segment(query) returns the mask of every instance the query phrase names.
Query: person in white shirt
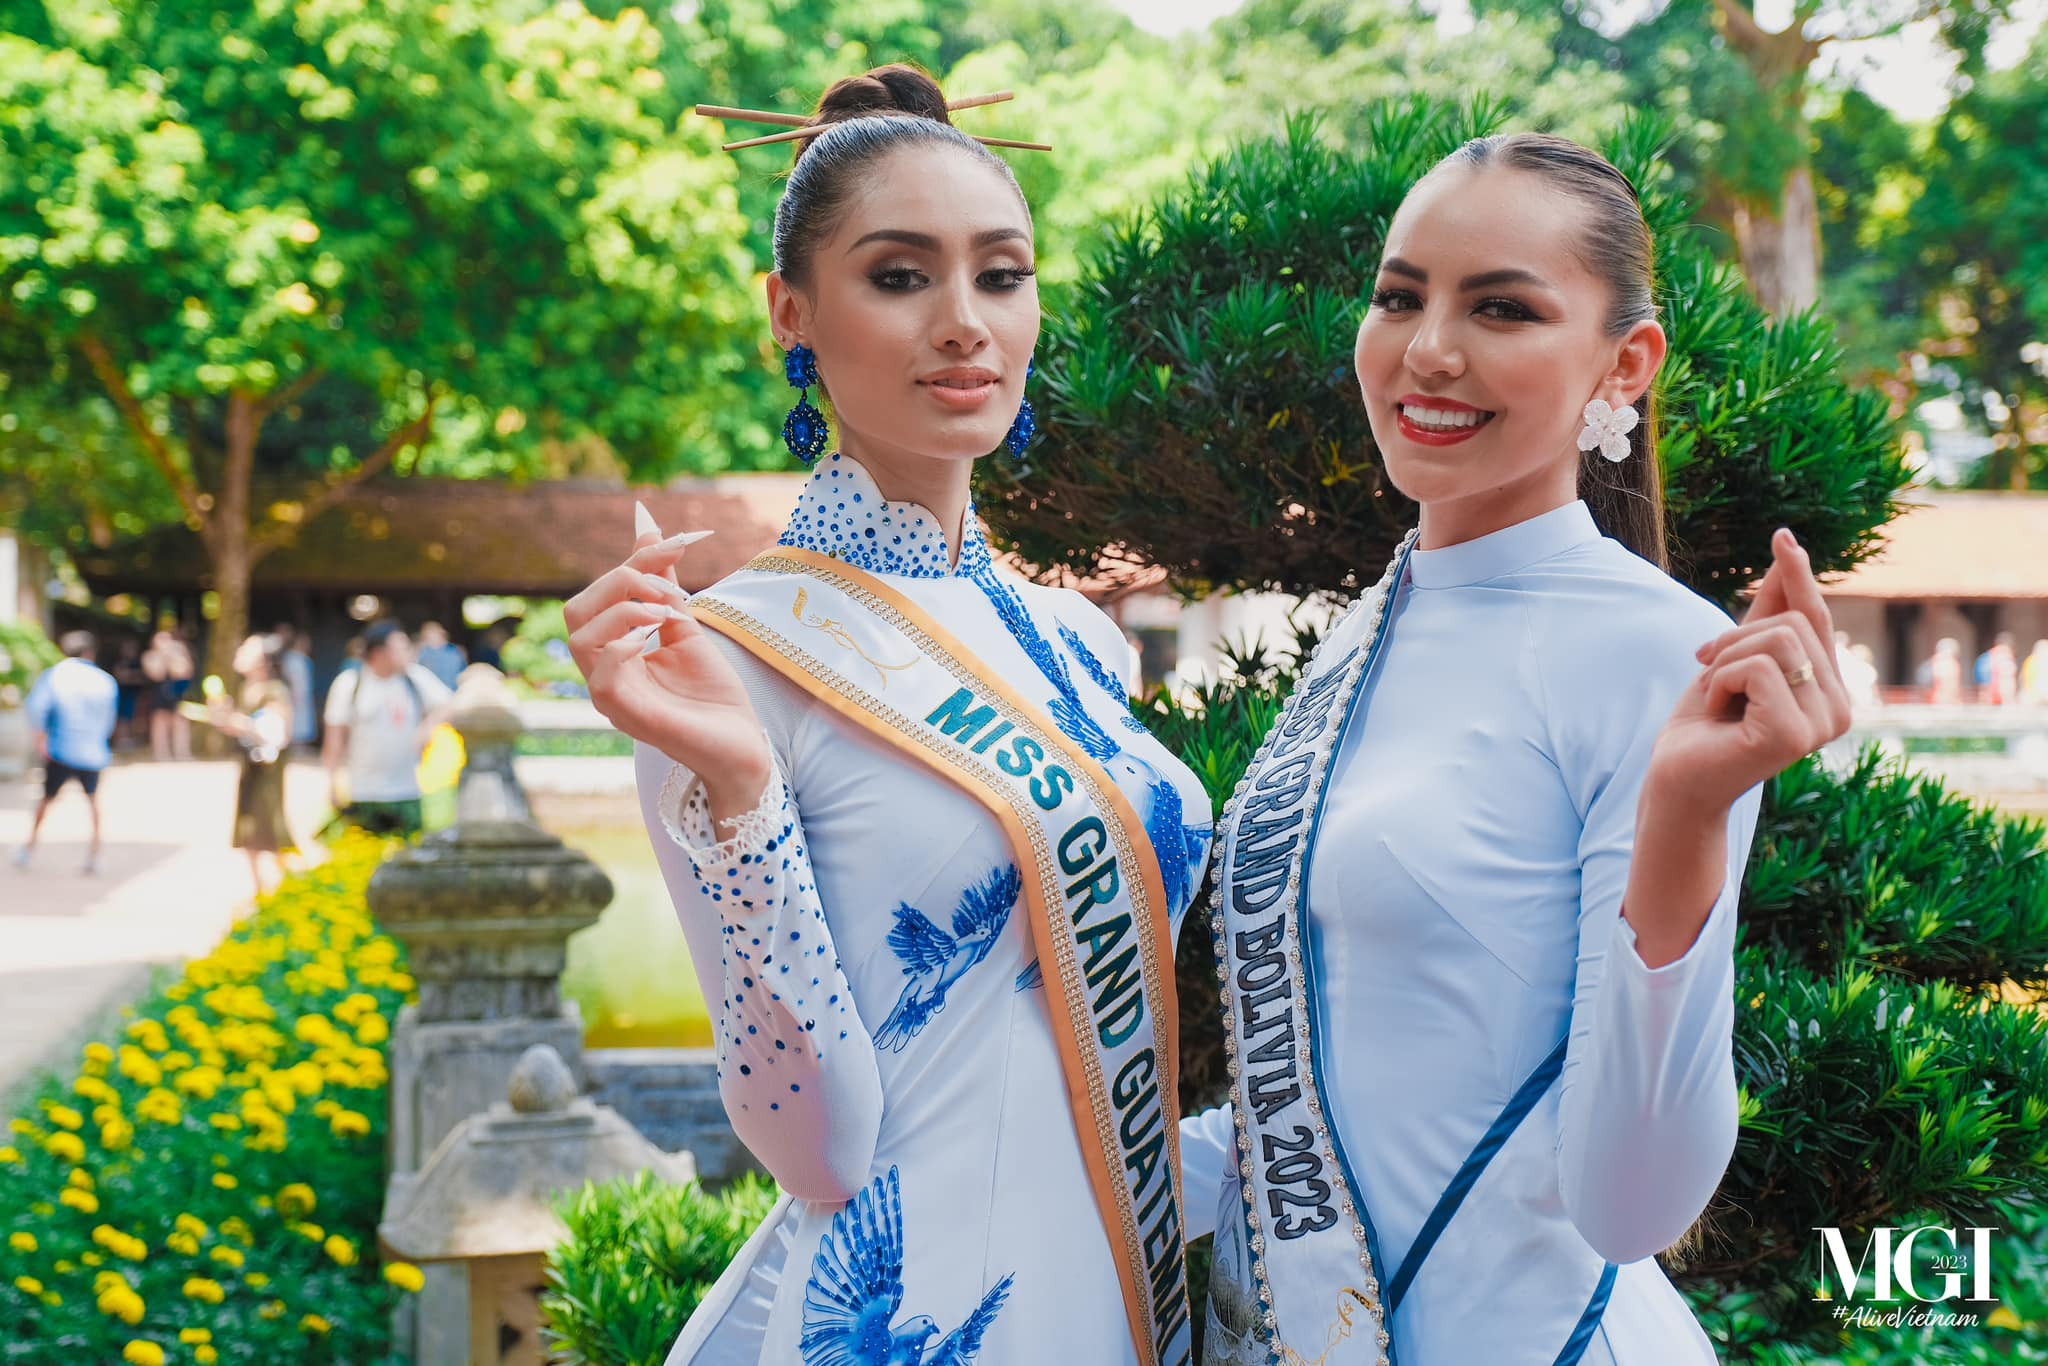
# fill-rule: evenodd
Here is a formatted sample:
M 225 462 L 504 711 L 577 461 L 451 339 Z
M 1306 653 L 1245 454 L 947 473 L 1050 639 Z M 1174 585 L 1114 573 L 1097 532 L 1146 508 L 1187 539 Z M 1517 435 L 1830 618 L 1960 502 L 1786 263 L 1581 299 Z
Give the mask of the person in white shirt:
M 409 638 L 396 621 L 379 621 L 365 630 L 363 666 L 341 673 L 330 687 L 324 711 L 326 734 L 323 749 L 334 807 L 346 820 L 378 833 L 415 834 L 422 828 L 421 791 L 416 771 L 432 731 L 444 717 L 453 694 L 438 678 L 412 660 Z
M 719 1088 L 736 1132 L 789 1194 L 693 1314 L 669 1355 L 672 1366 L 1027 1363 L 1160 1366 L 1185 1360 L 1192 1331 L 1181 1240 L 1172 938 L 1206 866 L 1211 806 L 1198 781 L 1128 711 L 1132 659 L 1113 621 L 1075 591 L 1039 586 L 997 567 L 968 496 L 973 460 L 1030 440 L 1025 384 L 1040 324 L 1030 211 L 1006 165 L 949 124 L 945 98 L 922 72 L 886 67 L 830 90 L 778 210 L 769 316 L 793 384 L 829 384 L 840 448 L 819 462 L 777 547 L 693 598 L 670 575 L 689 538 L 642 525 L 639 550 L 565 606 L 571 646 L 598 709 L 635 740 L 643 810 L 718 1033 Z M 802 455 L 824 454 L 817 410 L 801 403 L 785 432 Z
M 1325 637 L 1219 823 L 1214 928 L 1223 980 L 1232 1103 L 1184 1122 L 1191 1234 L 1217 1233 L 1204 1359 L 1213 1365 L 1270 1360 L 1509 1366 L 1708 1366 L 1710 1343 L 1654 1260 L 1698 1219 L 1721 1179 L 1738 1132 L 1731 1040 L 1736 903 L 1763 780 L 1846 731 L 1850 707 L 1834 663 L 1832 625 L 1806 555 L 1786 530 L 1741 627 L 1666 575 L 1662 498 L 1647 399 L 1667 348 L 1652 292 L 1650 235 L 1629 182 L 1599 155 L 1556 137 L 1521 135 L 1470 143 L 1418 183 L 1395 216 L 1354 356 L 1364 404 L 1392 483 L 1420 504 L 1420 524 L 1382 580 Z

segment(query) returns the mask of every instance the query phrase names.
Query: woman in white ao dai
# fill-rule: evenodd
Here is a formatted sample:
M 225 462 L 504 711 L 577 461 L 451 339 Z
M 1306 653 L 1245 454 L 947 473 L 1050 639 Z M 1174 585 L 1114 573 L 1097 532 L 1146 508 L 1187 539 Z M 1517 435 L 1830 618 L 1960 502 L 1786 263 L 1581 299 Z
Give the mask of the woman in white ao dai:
M 1626 181 L 1597 155 L 1558 139 L 1526 136 L 1473 143 L 1420 181 L 1396 216 L 1355 357 L 1366 409 L 1392 481 L 1422 506 L 1420 535 L 1387 583 L 1383 625 L 1368 600 L 1333 629 L 1297 692 L 1308 693 L 1355 648 L 1371 649 L 1346 724 L 1327 730 L 1332 761 L 1302 883 L 1303 1029 L 1313 1037 L 1317 1116 L 1351 1205 L 1317 1232 L 1287 1190 L 1260 1185 L 1274 1206 L 1239 1200 L 1237 1170 L 1256 1172 L 1276 1151 L 1239 1140 L 1245 1110 L 1268 1111 L 1273 1094 L 1239 1081 L 1234 1104 L 1183 1121 L 1190 1204 L 1222 1185 L 1215 1305 L 1205 1359 L 1214 1364 L 1317 1359 L 1412 1366 L 1673 1366 L 1714 1360 L 1708 1340 L 1652 1257 L 1684 1235 L 1719 1185 L 1738 1130 L 1731 1047 L 1735 911 L 1763 779 L 1842 732 L 1849 716 L 1817 583 L 1788 531 L 1742 627 L 1664 573 L 1659 479 L 1648 432 L 1612 416 L 1648 392 L 1666 348 L 1649 292 L 1649 237 Z M 1301 1289 L 1347 1259 L 1360 1294 L 1341 1316 Z M 1232 905 L 1234 854 L 1252 816 L 1218 830 L 1222 906 Z M 1263 1285 L 1278 1309 L 1277 1337 L 1252 1330 Z M 1342 1247 L 1319 1262 L 1288 1246 L 1321 1236 Z
M 682 1329 L 671 1363 L 894 1366 L 1141 1361 L 1113 1247 L 1087 1166 L 1011 842 L 988 808 L 697 617 L 671 575 L 687 539 L 643 527 L 637 551 L 568 605 L 571 643 L 599 708 L 634 739 L 643 811 L 714 1019 L 721 1095 L 737 1134 L 788 1194 Z M 946 125 L 944 98 L 922 73 L 887 67 L 834 88 L 784 193 L 768 302 L 779 344 L 809 348 L 830 391 L 842 450 L 818 464 L 780 542 L 786 551 L 847 567 L 910 602 L 1105 770 L 1144 828 L 1127 832 L 1155 851 L 1171 924 L 1184 914 L 1207 860 L 1209 802 L 1198 783 L 1127 712 L 1132 654 L 1114 623 L 1076 592 L 1028 584 L 996 568 L 967 496 L 971 462 L 1001 444 L 1019 408 L 1039 324 L 1028 209 L 1002 162 Z M 853 637 L 800 607 L 778 627 L 824 651 Z M 1151 921 L 1132 918 L 1131 939 L 1155 939 Z

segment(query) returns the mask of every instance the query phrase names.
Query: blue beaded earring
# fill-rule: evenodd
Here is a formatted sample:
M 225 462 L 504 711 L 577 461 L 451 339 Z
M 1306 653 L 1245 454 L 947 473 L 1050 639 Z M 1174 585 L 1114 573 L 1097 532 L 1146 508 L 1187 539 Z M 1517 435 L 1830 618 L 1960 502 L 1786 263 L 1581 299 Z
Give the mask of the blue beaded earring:
M 1004 444 L 1013 457 L 1021 457 L 1036 433 L 1035 411 L 1027 395 L 1022 401 L 1019 411 L 1004 438 Z M 1035 359 L 1027 364 L 1027 384 L 1035 375 Z
M 824 451 L 829 441 L 829 427 L 823 413 L 808 401 L 808 389 L 820 382 L 814 352 L 807 345 L 796 344 L 785 355 L 785 376 L 790 387 L 803 391 L 798 403 L 789 413 L 783 425 L 783 438 L 790 452 L 809 465 Z

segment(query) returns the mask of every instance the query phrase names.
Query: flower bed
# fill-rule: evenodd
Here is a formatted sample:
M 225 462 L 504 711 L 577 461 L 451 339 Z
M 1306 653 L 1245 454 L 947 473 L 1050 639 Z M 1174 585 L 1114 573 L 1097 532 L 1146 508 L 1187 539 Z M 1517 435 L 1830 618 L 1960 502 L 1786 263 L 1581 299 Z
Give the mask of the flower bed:
M 396 942 L 376 932 L 363 893 L 387 843 L 356 833 L 337 843 L 330 863 L 291 878 L 209 956 L 191 963 L 183 978 L 130 1009 L 121 1038 L 86 1045 L 76 1077 L 45 1082 L 31 1109 L 0 1136 L 0 1361 L 263 1363 L 389 1361 L 389 1322 L 395 1298 L 420 1286 L 420 1272 L 405 1263 L 376 1268 L 375 1229 L 384 1188 L 390 1022 L 414 990 Z

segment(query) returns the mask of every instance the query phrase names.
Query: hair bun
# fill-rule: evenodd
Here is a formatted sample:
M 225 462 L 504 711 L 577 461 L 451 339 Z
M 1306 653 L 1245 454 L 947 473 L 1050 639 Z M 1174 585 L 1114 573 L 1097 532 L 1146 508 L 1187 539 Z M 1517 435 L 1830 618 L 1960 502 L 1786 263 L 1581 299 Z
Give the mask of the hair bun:
M 821 99 L 812 123 L 822 125 L 867 116 L 913 116 L 951 126 L 947 101 L 939 85 L 925 72 L 907 64 L 892 64 L 874 69 L 861 76 L 843 78 L 834 84 Z

